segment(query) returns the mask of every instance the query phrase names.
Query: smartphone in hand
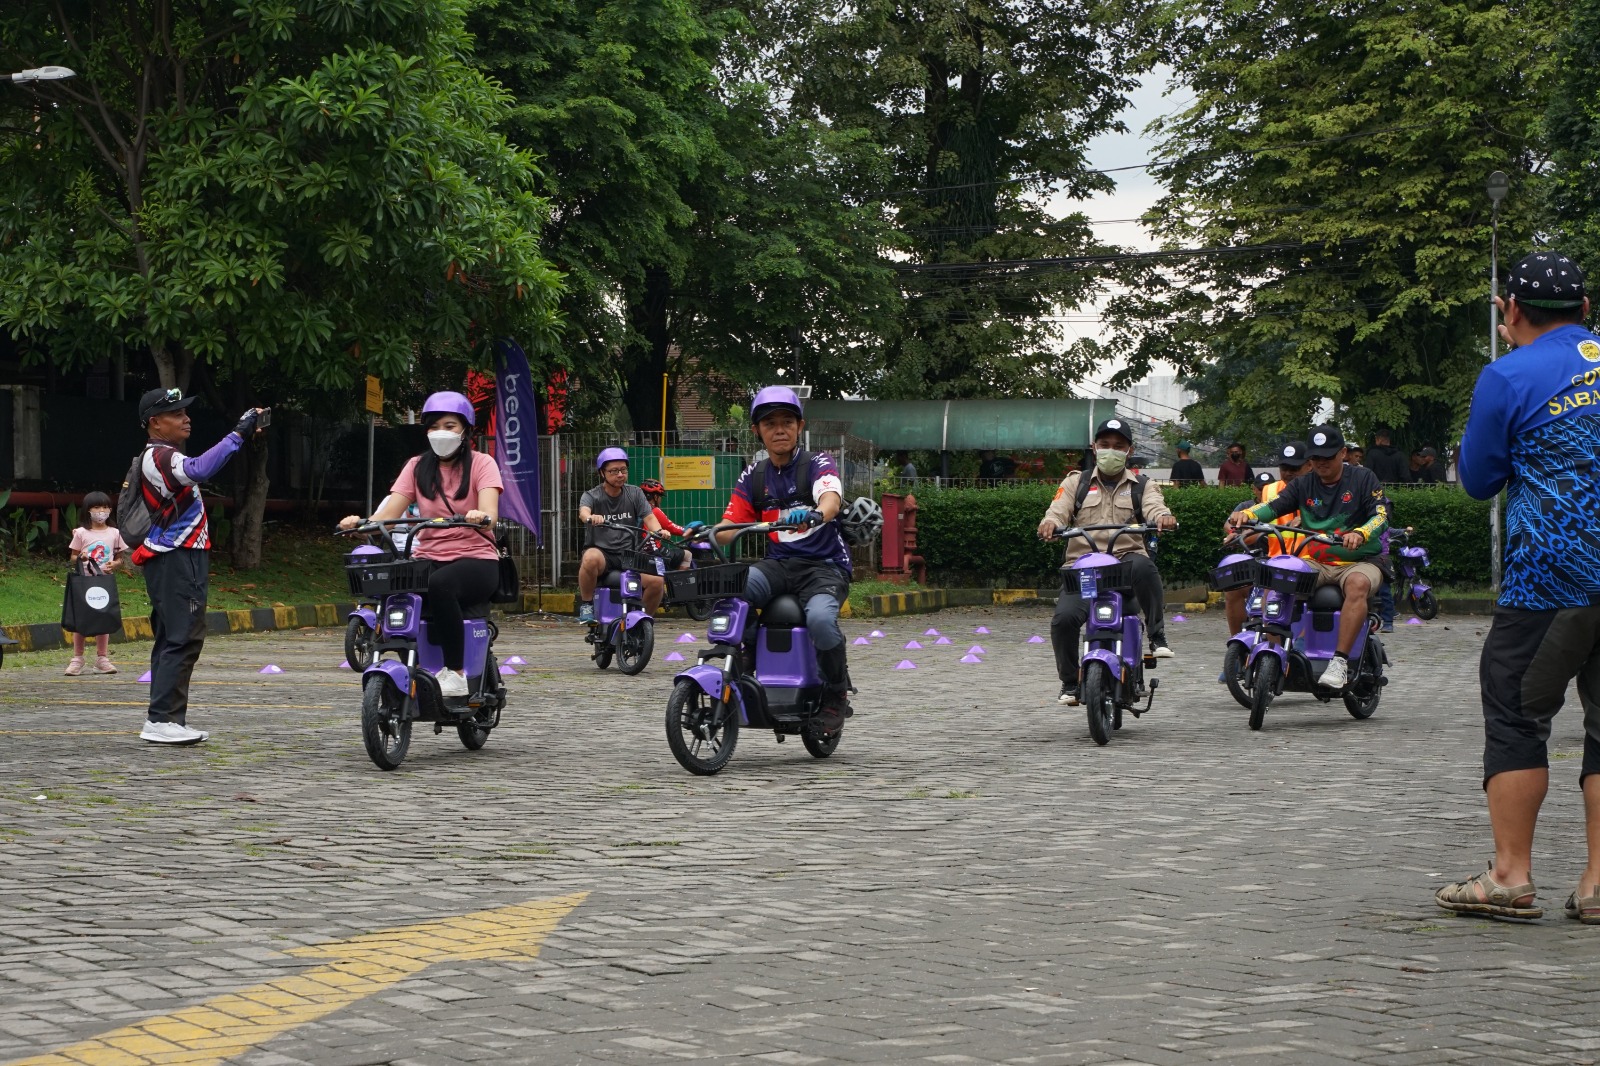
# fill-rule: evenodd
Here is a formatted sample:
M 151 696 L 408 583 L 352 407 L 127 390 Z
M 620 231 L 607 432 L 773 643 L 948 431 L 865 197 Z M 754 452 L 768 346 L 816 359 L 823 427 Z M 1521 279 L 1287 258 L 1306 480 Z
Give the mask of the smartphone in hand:
M 261 410 L 256 421 L 256 429 L 263 429 L 271 424 L 272 409 L 269 407 Z

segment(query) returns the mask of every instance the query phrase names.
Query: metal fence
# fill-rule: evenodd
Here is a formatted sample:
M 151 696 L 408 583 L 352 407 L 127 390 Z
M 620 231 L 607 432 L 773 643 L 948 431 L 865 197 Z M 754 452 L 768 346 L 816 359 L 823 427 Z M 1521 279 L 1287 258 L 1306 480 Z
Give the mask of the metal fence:
M 698 520 L 709 525 L 719 521 L 728 503 L 736 479 L 762 449 L 758 438 L 746 431 L 735 433 L 637 433 L 626 439 L 608 433 L 562 434 L 539 439 L 547 459 L 544 510 L 544 549 L 533 550 L 531 537 L 521 564 L 525 582 L 531 587 L 537 574 L 539 583 L 555 587 L 574 583 L 585 532 L 576 519 L 582 494 L 601 482 L 595 467 L 598 454 L 607 447 L 622 447 L 630 457 L 629 481 L 634 484 L 653 477 L 668 486 L 660 507 L 679 526 Z M 823 426 L 808 426 L 805 447 L 831 454 L 839 464 L 847 500 L 858 495 L 872 495 L 876 450 L 872 442 Z M 875 570 L 876 551 L 874 546 L 859 550 L 858 568 Z

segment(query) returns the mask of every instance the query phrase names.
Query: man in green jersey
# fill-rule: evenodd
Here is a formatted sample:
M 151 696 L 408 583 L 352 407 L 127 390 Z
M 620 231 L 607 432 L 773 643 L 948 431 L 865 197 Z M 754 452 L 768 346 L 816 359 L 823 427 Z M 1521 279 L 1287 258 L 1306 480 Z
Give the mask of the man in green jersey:
M 1344 596 L 1335 655 L 1317 683 L 1333 690 L 1343 689 L 1349 678 L 1348 654 L 1368 617 L 1368 598 L 1386 579 L 1378 561 L 1383 549 L 1380 535 L 1389 522 L 1382 483 L 1368 468 L 1346 464 L 1347 448 L 1339 428 L 1325 424 L 1312 428 L 1309 451 L 1311 472 L 1291 480 L 1273 500 L 1229 516 L 1232 528 L 1250 521 L 1270 521 L 1296 512 L 1299 526 L 1339 538 L 1338 545 L 1310 542 L 1301 554 L 1318 571 L 1317 586 L 1337 585 Z

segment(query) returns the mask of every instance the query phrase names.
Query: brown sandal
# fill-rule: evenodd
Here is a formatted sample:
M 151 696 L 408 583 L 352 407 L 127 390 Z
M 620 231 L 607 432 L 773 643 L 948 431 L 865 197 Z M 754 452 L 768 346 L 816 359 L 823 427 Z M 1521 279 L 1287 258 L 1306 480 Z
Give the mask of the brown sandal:
M 1496 917 L 1523 919 L 1536 919 L 1542 917 L 1543 909 L 1535 905 L 1517 906 L 1516 901 L 1524 898 L 1537 896 L 1535 886 L 1531 883 L 1515 886 L 1503 886 L 1493 879 L 1493 860 L 1486 871 L 1464 881 L 1451 883 L 1438 890 L 1434 898 L 1441 908 L 1460 914 L 1481 914 Z M 1600 921 L 1600 913 L 1596 913 L 1596 921 Z
M 1567 917 L 1589 925 L 1600 925 L 1600 886 L 1595 893 L 1587 896 L 1580 896 L 1581 887 L 1568 897 L 1563 909 Z

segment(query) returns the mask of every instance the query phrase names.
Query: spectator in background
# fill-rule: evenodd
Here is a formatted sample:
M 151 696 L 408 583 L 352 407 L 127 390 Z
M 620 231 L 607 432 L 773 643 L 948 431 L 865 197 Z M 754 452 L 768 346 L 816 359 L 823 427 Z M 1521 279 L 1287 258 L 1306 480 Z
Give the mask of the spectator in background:
M 1227 458 L 1220 466 L 1218 484 L 1222 486 L 1240 486 L 1252 483 L 1254 476 L 1254 471 L 1246 461 L 1246 451 L 1244 446 L 1237 441 L 1228 445 Z
M 1013 477 L 1017 463 L 1008 456 L 998 456 L 993 449 L 980 451 L 980 458 L 979 477 L 985 479 L 999 480 Z
M 1392 443 L 1392 433 L 1388 427 L 1380 425 L 1373 432 L 1374 446 L 1362 463 L 1376 475 L 1380 482 L 1386 485 L 1407 483 L 1410 479 L 1407 463 L 1403 454 Z
M 1180 440 L 1176 444 L 1178 458 L 1172 467 L 1170 478 L 1174 485 L 1179 486 L 1202 484 L 1206 481 L 1203 470 L 1198 462 L 1190 457 L 1192 445 L 1188 440 Z
M 1415 454 L 1419 462 L 1415 469 L 1413 479 L 1414 483 L 1431 484 L 1439 484 L 1443 480 L 1437 467 L 1437 450 L 1431 447 L 1422 447 Z
M 1353 445 L 1348 450 L 1347 462 L 1351 465 L 1360 465 L 1364 466 L 1365 449 L 1358 445 Z
M 898 469 L 898 477 L 903 485 L 914 485 L 918 478 L 918 472 L 916 467 L 909 457 L 906 451 L 902 450 L 896 452 L 894 456 L 894 464 Z

